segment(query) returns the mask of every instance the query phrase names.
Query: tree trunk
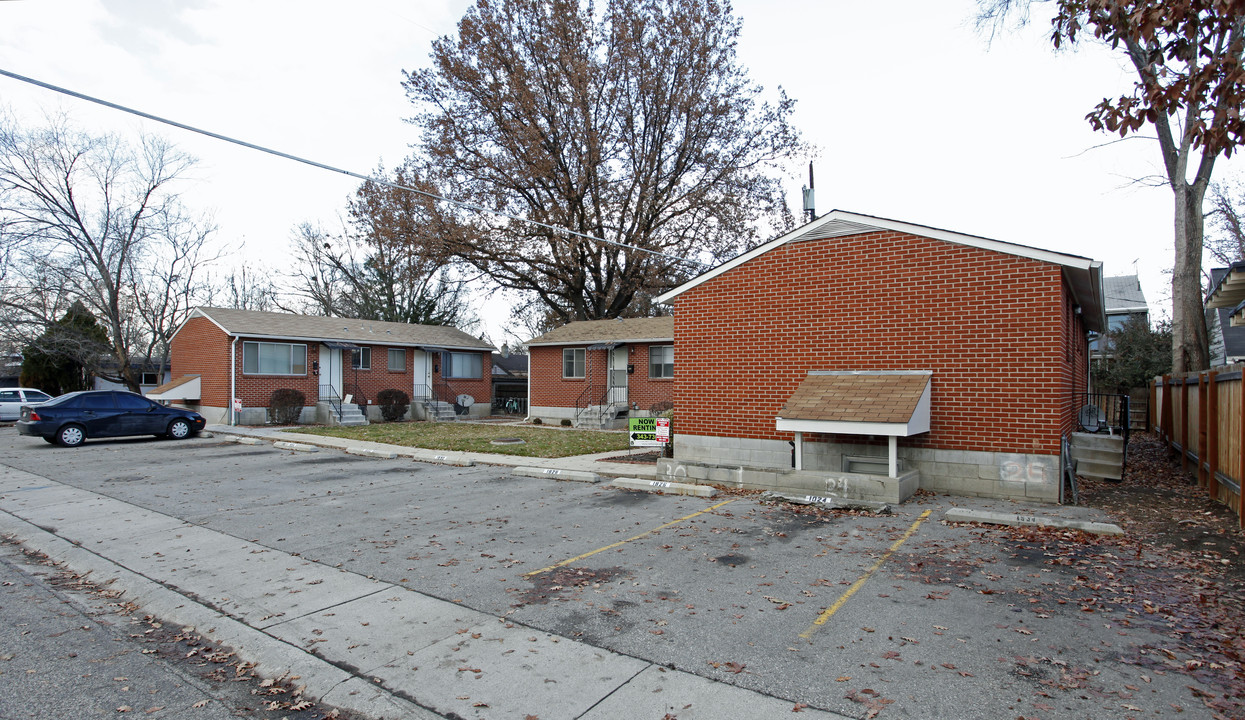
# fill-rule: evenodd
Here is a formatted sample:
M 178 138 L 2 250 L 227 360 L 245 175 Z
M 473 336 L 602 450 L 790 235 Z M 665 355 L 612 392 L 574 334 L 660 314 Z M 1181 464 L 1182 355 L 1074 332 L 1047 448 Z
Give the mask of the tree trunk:
M 1171 183 L 1175 201 L 1175 260 L 1172 283 L 1173 316 L 1172 321 L 1172 373 L 1195 372 L 1209 367 L 1208 337 L 1201 291 L 1201 273 L 1204 221 L 1202 209 L 1207 184 L 1199 182 L 1191 184 L 1178 180 Z

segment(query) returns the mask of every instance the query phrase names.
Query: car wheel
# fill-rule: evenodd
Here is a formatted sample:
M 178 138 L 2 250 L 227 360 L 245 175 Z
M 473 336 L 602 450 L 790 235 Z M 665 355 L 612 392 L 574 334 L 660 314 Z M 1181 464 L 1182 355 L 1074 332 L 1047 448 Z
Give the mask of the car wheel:
M 85 429 L 78 425 L 71 424 L 63 427 L 58 431 L 55 439 L 56 443 L 64 447 L 75 447 L 81 445 L 86 438 Z
M 174 439 L 185 439 L 190 435 L 191 431 L 189 423 L 183 419 L 175 419 L 168 425 L 167 436 Z

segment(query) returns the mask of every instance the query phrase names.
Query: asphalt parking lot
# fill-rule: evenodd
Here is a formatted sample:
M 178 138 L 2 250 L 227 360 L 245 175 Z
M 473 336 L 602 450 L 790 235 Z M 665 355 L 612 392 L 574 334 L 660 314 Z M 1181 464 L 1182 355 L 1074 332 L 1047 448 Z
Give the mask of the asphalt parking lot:
M 707 499 L 630 492 L 597 485 L 516 476 L 497 466 L 462 468 L 352 456 L 329 450 L 306 454 L 207 439 L 93 441 L 71 451 L 17 435 L 11 427 L 0 429 L 0 463 L 320 563 L 396 584 L 544 631 L 799 703 L 856 717 L 969 718 L 1023 717 L 1044 718 L 1213 717 L 1196 694 L 1212 690 L 1171 647 L 1171 629 L 1160 615 L 1099 601 L 1092 586 L 1112 560 L 1112 544 L 1020 540 L 1005 531 L 941 523 L 942 513 L 955 505 L 1035 514 L 1086 517 L 1083 510 L 920 495 L 888 516 L 813 511 L 730 494 Z M 1157 573 L 1137 583 L 1162 581 Z

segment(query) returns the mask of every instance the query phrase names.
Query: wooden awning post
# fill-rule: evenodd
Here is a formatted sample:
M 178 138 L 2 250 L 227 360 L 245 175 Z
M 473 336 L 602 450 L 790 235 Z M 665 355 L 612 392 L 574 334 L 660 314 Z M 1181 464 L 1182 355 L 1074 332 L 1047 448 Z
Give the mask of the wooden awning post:
M 897 436 L 892 435 L 888 437 L 888 469 L 890 478 L 896 478 L 898 474 L 897 441 Z
M 800 472 L 803 468 L 803 432 L 799 431 L 795 431 L 794 434 L 795 443 L 794 447 L 795 451 L 795 470 Z

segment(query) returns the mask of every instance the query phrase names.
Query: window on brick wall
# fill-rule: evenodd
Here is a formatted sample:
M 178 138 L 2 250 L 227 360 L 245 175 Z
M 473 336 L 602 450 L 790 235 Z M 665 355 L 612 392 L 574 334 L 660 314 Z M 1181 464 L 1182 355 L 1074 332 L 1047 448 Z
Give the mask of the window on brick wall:
M 362 347 L 351 350 L 351 355 L 352 369 L 363 370 L 370 370 L 371 366 L 371 347 Z
M 480 379 L 482 375 L 482 356 L 478 353 L 459 353 L 451 352 L 447 354 L 445 365 L 446 371 L 443 375 L 447 378 L 468 379 Z
M 668 379 L 674 377 L 674 346 L 649 346 L 649 377 L 654 378 Z
M 390 348 L 388 351 L 388 370 L 396 372 L 405 372 L 406 368 L 406 353 L 405 349 L 397 348 Z
M 284 375 L 306 375 L 306 344 L 273 343 L 265 342 L 243 342 L 244 365 L 243 372 L 249 374 Z
M 573 348 L 566 348 L 563 352 L 563 377 L 570 379 L 581 379 L 585 377 L 586 357 L 586 350 L 581 348 L 577 349 Z

